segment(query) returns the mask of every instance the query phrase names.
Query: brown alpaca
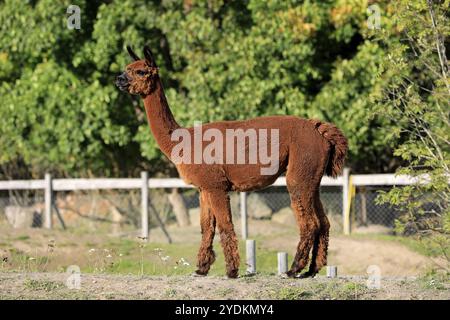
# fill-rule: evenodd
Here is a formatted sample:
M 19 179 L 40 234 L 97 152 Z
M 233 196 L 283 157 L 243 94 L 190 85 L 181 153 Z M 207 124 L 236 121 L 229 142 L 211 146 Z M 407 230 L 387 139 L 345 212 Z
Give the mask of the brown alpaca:
M 224 135 L 227 129 L 277 129 L 279 134 L 277 171 L 271 174 L 261 174 L 261 170 L 267 163 L 238 164 L 221 162 L 212 164 L 176 163 L 177 170 L 184 181 L 197 187 L 200 193 L 202 240 L 198 255 L 197 274 L 206 275 L 215 259 L 213 248 L 213 240 L 217 224 L 225 258 L 228 278 L 238 277 L 239 262 L 238 243 L 233 226 L 228 193 L 232 191 L 251 191 L 269 186 L 282 174 L 286 171 L 286 181 L 291 200 L 291 205 L 296 217 L 300 233 L 300 239 L 295 257 L 288 275 L 294 277 L 306 267 L 311 250 L 311 262 L 308 270 L 301 277 L 314 276 L 326 264 L 329 233 L 329 224 L 320 200 L 319 188 L 323 174 L 334 177 L 340 173 L 347 150 L 347 141 L 341 131 L 332 124 L 290 116 L 271 116 L 242 121 L 226 121 L 204 124 L 202 130 L 214 128 Z M 148 46 L 144 48 L 145 59 L 142 60 L 127 46 L 129 54 L 135 61 L 126 67 L 126 71 L 117 78 L 117 85 L 121 90 L 142 96 L 151 130 L 162 152 L 170 159 L 177 141 L 173 141 L 172 134 L 180 127 L 175 120 L 168 105 L 155 61 Z M 234 154 L 240 153 L 249 156 L 249 143 L 245 139 L 245 145 L 234 149 Z M 189 135 L 194 138 L 194 128 L 188 128 Z M 272 138 L 268 136 L 268 145 L 270 145 Z M 202 152 L 206 146 L 201 144 Z M 225 151 L 222 157 L 226 157 Z

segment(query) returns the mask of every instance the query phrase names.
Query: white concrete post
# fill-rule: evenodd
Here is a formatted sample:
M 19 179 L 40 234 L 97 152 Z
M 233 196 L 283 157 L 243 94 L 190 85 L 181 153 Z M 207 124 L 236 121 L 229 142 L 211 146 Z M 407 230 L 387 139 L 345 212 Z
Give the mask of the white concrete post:
M 278 275 L 281 275 L 287 273 L 288 269 L 288 254 L 285 252 L 278 252 L 277 256 L 278 264 Z
M 335 266 L 327 266 L 326 271 L 327 273 L 327 277 L 330 278 L 336 278 L 337 276 L 337 267 Z
M 256 272 L 256 253 L 255 240 L 246 240 L 246 259 L 247 271 L 246 269 L 247 274 L 255 274 Z
M 248 235 L 248 225 L 247 218 L 248 220 L 247 209 L 247 193 L 245 192 L 240 192 L 240 209 L 241 221 L 242 237 L 244 240 L 247 239 Z
M 52 179 L 51 174 L 47 173 L 45 175 L 45 208 L 44 227 L 48 229 L 52 229 L 52 208 L 53 196 L 52 183 Z
M 141 175 L 141 236 L 144 240 L 148 240 L 149 232 L 149 215 L 148 198 L 149 194 L 148 189 L 148 172 L 142 170 Z

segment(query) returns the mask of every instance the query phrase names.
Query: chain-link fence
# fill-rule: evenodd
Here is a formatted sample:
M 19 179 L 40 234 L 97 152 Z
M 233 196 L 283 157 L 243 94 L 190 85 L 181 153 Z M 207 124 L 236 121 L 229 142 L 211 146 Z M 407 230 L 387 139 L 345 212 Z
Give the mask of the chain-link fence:
M 376 199 L 380 191 L 389 191 L 392 187 L 380 186 L 363 186 L 356 188 L 356 193 L 353 201 L 351 210 L 352 214 L 352 223 L 354 230 L 361 227 L 376 226 L 391 228 L 394 226 L 394 222 L 397 217 L 397 211 L 391 206 L 387 204 L 382 204 L 376 203 Z
M 28 227 L 39 228 L 43 226 L 44 195 L 43 190 L 12 190 L 4 191 L 0 190 L 0 222 L 9 225 L 14 228 L 19 228 Z

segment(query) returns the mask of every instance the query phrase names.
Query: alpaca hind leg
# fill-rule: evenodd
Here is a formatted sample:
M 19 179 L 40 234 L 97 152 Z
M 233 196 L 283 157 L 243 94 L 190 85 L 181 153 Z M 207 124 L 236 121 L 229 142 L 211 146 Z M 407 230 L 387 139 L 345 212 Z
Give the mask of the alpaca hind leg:
M 296 197 L 295 198 L 291 196 L 292 207 L 296 216 L 300 232 L 300 240 L 297 247 L 297 251 L 292 264 L 291 269 L 287 272 L 288 276 L 293 277 L 304 269 L 308 262 L 310 250 L 313 246 L 319 231 L 319 222 L 317 217 L 314 213 L 312 201 L 308 200 L 308 197 L 302 196 L 302 200 Z
M 238 275 L 240 259 L 238 249 L 238 243 L 233 226 L 228 193 L 224 191 L 215 191 L 209 193 L 209 198 L 213 213 L 216 219 L 219 231 L 226 264 L 226 273 L 229 278 L 236 278 Z
M 310 266 L 309 270 L 307 273 L 308 276 L 313 276 L 319 272 L 321 268 L 327 264 L 327 257 L 329 238 L 329 234 L 330 224 L 328 219 L 324 211 L 323 207 L 318 194 L 315 200 L 315 204 L 316 212 L 320 222 L 320 229 L 317 241 L 317 247 L 313 253 L 313 257 Z
M 305 268 L 308 263 L 309 254 L 312 250 L 312 263 L 314 264 L 320 248 L 320 239 L 319 235 L 321 222 L 317 213 L 315 200 L 319 193 L 320 185 L 327 161 L 328 153 L 323 147 L 322 143 L 311 143 L 306 145 L 300 150 L 297 144 L 292 144 L 290 148 L 289 161 L 287 169 L 286 180 L 287 186 L 291 199 L 291 205 L 296 216 L 300 232 L 300 240 L 297 247 L 297 251 L 291 268 L 288 273 L 288 276 L 295 276 Z
M 200 215 L 200 222 L 202 235 L 202 239 L 199 251 L 197 257 L 197 268 L 196 273 L 200 275 L 205 275 L 209 272 L 210 266 L 214 263 L 215 259 L 215 254 L 213 250 L 213 241 L 215 233 L 216 220 L 211 210 L 211 205 L 210 207 L 208 196 L 205 192 L 200 192 L 200 206 L 201 210 Z

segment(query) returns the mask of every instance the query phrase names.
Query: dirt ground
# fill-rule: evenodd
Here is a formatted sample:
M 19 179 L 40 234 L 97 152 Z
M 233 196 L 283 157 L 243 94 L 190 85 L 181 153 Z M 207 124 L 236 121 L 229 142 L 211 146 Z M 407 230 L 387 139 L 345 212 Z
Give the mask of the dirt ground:
M 81 274 L 79 289 L 74 288 L 70 289 L 66 284 L 69 274 L 61 273 L 0 273 L 0 299 L 203 299 L 235 299 L 239 300 L 268 299 L 287 299 L 291 300 L 312 299 L 342 300 L 351 299 L 450 299 L 449 286 L 424 281 L 411 277 L 382 278 L 380 282 L 380 288 L 369 289 L 366 285 L 366 279 L 362 277 L 340 277 L 336 279 L 329 279 L 322 276 L 312 279 L 283 279 L 278 276 L 265 276 L 243 277 L 233 280 L 222 277 L 201 277 L 189 276 L 161 277 L 91 274 Z
M 366 236 L 345 236 L 337 234 L 331 234 L 328 263 L 338 267 L 338 279 L 327 279 L 323 273 L 314 279 L 284 279 L 276 275 L 276 251 L 287 251 L 291 259 L 299 238 L 296 228 L 267 221 L 251 220 L 249 224 L 249 233 L 257 243 L 257 251 L 262 255 L 256 264 L 267 271 L 252 277 L 242 276 L 238 279 L 231 280 L 221 276 L 224 272 L 223 257 L 220 257 L 220 245 L 216 236 L 215 248 L 219 255 L 218 260 L 214 265 L 210 276 L 201 278 L 188 275 L 195 269 L 195 257 L 200 238 L 199 226 L 193 226 L 181 229 L 175 226 L 167 227 L 174 243 L 169 245 L 160 229 L 151 229 L 149 245 L 165 247 L 166 253 L 174 258 L 184 257 L 191 262 L 189 267 L 179 274 L 166 272 L 168 267 L 160 268 L 154 276 L 149 262 L 144 272 L 139 273 L 139 265 L 141 245 L 136 239 L 138 231 L 112 235 L 107 233 L 35 229 L 17 230 L 0 223 L 0 254 L 3 260 L 0 270 L 0 299 L 294 299 L 450 299 L 450 280 L 441 277 L 437 280 L 426 275 L 439 260 L 424 256 L 400 243 Z M 69 265 L 74 264 L 81 266 L 80 289 L 68 289 L 66 282 L 69 276 L 65 271 Z M 89 264 L 102 264 L 111 253 L 118 259 L 129 259 L 123 262 L 124 269 L 88 269 Z M 366 284 L 368 278 L 367 267 L 375 264 L 380 270 L 381 280 L 379 289 L 369 289 Z M 89 260 L 92 249 L 105 252 L 101 262 Z M 10 253 L 15 253 L 15 259 L 22 259 L 19 264 L 9 268 L 7 258 Z M 50 259 L 44 258 L 49 255 L 49 246 L 53 252 Z M 241 276 L 245 271 L 245 266 L 241 265 Z M 150 254 L 154 248 L 147 247 Z M 246 246 L 241 243 L 241 249 Z

